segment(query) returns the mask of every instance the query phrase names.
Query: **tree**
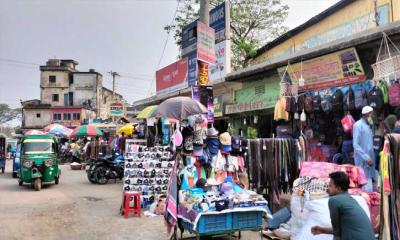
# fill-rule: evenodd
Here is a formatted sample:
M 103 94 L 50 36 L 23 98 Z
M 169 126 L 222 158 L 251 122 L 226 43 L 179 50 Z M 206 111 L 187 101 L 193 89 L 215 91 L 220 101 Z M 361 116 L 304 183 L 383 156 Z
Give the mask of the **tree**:
M 250 60 L 256 53 L 257 49 L 286 32 L 288 28 L 282 25 L 288 14 L 289 7 L 281 2 L 281 0 L 230 0 L 231 5 L 231 21 L 230 25 L 231 29 L 232 53 L 232 67 L 236 70 L 247 66 Z M 179 5 L 173 23 L 164 27 L 167 32 L 173 32 L 177 46 L 181 44 L 181 31 L 183 27 L 197 19 L 199 15 L 198 11 L 199 7 L 199 0 L 179 0 Z M 221 0 L 211 1 L 211 6 L 216 6 L 225 1 Z

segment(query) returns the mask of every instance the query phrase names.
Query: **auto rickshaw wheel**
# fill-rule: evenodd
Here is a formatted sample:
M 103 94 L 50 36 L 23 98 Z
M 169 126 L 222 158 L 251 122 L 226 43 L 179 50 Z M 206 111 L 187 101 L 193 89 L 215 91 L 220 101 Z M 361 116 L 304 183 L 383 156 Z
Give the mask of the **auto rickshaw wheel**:
M 42 182 L 40 178 L 36 178 L 34 181 L 34 187 L 36 191 L 40 191 L 42 186 Z
M 55 180 L 55 184 L 59 184 L 59 177 L 56 177 Z
M 20 179 L 18 179 L 18 183 L 20 187 L 21 186 L 23 185 L 23 181 Z

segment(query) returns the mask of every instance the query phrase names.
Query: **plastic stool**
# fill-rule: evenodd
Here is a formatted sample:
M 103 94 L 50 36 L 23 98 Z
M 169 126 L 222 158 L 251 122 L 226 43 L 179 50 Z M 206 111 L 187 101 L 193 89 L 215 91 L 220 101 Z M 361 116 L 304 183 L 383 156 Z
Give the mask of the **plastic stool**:
M 125 218 L 128 218 L 130 213 L 137 214 L 140 218 L 141 212 L 141 206 L 140 193 L 138 192 L 134 192 L 130 191 L 128 192 L 124 192 L 123 200 L 122 205 L 122 210 L 121 214 L 123 214 Z M 131 204 L 133 201 L 133 206 L 131 206 Z

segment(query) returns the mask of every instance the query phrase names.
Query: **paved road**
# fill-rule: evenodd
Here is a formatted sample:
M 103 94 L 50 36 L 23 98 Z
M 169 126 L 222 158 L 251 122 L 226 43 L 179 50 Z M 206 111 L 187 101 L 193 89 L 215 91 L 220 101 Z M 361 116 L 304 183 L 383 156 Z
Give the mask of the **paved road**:
M 121 183 L 110 183 L 106 185 L 95 185 L 88 182 L 84 171 L 71 171 L 68 166 L 61 166 L 62 173 L 59 185 L 51 184 L 46 185 L 38 192 L 33 190 L 30 185 L 18 186 L 17 180 L 11 177 L 11 162 L 7 161 L 6 174 L 0 174 L 0 240 L 28 239 L 33 240 L 51 240 L 88 239 L 93 240 L 97 239 L 106 240 L 111 239 L 115 240 L 124 239 L 166 239 L 166 233 L 162 217 L 132 217 L 126 220 L 118 214 L 122 198 L 122 190 Z M 255 233 L 245 233 L 241 239 L 259 239 L 259 235 Z

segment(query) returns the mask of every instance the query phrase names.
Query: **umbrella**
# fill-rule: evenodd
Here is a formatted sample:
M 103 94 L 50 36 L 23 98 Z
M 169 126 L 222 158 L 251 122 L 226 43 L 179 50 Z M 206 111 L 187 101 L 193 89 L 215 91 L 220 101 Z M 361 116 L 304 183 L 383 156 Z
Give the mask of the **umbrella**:
M 189 115 L 204 114 L 208 112 L 207 108 L 200 103 L 188 97 L 175 97 L 166 100 L 159 105 L 153 115 L 157 117 L 163 117 L 172 118 L 180 120 L 187 119 Z
M 126 135 L 133 135 L 134 131 L 134 126 L 131 124 L 127 124 L 123 126 L 118 130 L 118 134 L 126 133 L 124 134 Z
M 58 124 L 50 124 L 44 128 L 44 132 L 45 131 L 51 134 L 58 135 L 68 136 L 74 131 L 62 125 Z
M 102 136 L 103 134 L 103 132 L 97 128 L 93 126 L 87 125 L 83 125 L 74 129 L 70 135 L 70 137 L 78 137 L 95 136 Z
M 136 118 L 139 119 L 145 119 L 150 118 L 157 109 L 157 105 L 151 105 L 153 106 L 149 106 L 145 108 L 140 112 L 139 113 Z
M 45 135 L 46 133 L 42 131 L 38 130 L 27 130 L 29 131 L 25 132 L 25 135 Z

